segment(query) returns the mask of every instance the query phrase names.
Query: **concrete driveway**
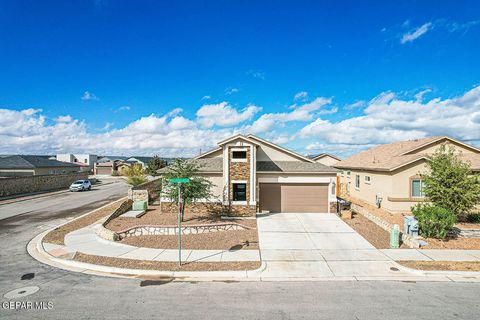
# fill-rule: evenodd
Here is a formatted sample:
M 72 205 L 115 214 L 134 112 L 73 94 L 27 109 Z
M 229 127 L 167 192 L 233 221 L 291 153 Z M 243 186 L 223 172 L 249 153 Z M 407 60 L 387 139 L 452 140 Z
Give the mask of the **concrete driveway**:
M 263 278 L 308 278 L 314 277 L 323 278 L 345 278 L 407 276 L 411 274 L 400 271 L 394 271 L 397 265 L 383 253 L 374 247 L 354 230 L 334 214 L 318 213 L 280 213 L 257 217 L 261 255 L 267 266 L 262 274 Z

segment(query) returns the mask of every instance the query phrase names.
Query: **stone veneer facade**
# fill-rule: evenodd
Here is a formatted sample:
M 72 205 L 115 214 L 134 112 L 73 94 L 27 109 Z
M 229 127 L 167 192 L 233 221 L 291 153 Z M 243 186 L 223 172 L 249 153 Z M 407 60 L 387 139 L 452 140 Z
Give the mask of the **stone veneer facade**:
M 246 162 L 240 162 L 232 161 L 232 149 L 239 149 L 239 147 L 228 147 L 228 158 L 229 168 L 228 172 L 229 176 L 229 193 L 228 191 L 229 199 L 229 205 L 228 211 L 230 215 L 235 216 L 250 216 L 255 215 L 257 210 L 256 205 L 250 205 L 251 183 L 251 149 L 250 145 L 245 147 L 246 153 Z M 246 181 L 246 205 L 233 204 L 233 181 Z

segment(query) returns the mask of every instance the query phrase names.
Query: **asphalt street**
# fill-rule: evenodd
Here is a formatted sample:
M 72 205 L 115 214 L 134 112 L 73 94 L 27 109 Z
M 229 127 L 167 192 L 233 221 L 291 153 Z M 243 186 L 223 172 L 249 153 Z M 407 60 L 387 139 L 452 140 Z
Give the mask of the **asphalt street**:
M 0 216 L 11 216 L 0 221 L 0 319 L 227 319 L 231 318 L 242 319 L 476 319 L 480 313 L 480 283 L 426 282 L 396 282 L 392 281 L 352 282 L 244 282 L 176 283 L 158 280 L 108 278 L 65 271 L 41 264 L 29 256 L 26 251 L 27 242 L 40 232 L 125 195 L 127 187 L 123 182 L 100 187 L 95 191 L 80 193 L 68 193 L 0 206 Z M 10 299 L 4 296 L 8 291 L 26 287 L 25 294 L 38 289 L 35 293 L 21 297 Z

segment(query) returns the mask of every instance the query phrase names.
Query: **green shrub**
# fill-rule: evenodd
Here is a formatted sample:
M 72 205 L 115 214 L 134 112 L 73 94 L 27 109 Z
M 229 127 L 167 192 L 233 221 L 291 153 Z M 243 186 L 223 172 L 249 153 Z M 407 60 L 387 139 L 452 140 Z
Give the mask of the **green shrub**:
M 456 221 L 456 215 L 450 210 L 437 206 L 429 204 L 419 204 L 412 208 L 412 212 L 416 219 L 418 220 L 421 233 L 425 238 L 435 238 L 444 239 L 452 228 Z
M 480 213 L 476 213 L 474 214 L 469 214 L 467 217 L 467 221 L 471 223 L 480 223 Z

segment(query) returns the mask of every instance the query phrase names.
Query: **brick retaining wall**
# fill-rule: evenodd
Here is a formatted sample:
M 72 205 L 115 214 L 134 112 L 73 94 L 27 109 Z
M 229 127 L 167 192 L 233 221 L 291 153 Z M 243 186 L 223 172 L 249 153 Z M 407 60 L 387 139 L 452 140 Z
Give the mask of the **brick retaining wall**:
M 62 189 L 67 188 L 75 181 L 81 179 L 88 179 L 88 172 L 79 172 L 77 173 L 43 175 L 39 175 L 4 178 L 0 179 L 0 198 L 16 195 L 32 193 Z

